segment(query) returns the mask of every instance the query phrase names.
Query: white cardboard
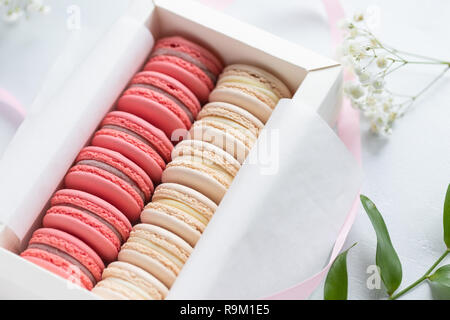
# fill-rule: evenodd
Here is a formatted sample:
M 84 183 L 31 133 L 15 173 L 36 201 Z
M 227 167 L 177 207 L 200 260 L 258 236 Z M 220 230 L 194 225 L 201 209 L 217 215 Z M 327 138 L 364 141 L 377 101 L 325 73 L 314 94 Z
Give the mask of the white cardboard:
M 42 214 L 52 193 L 57 187 L 79 151 L 89 139 L 101 119 L 112 106 L 129 79 L 141 66 L 153 44 L 152 34 L 156 37 L 176 33 L 185 34 L 214 49 L 224 58 L 226 64 L 237 62 L 248 62 L 265 68 L 282 78 L 295 93 L 293 103 L 300 103 L 321 115 L 329 124 L 333 124 L 339 107 L 339 96 L 341 69 L 335 62 L 248 25 L 190 1 L 184 0 L 157 0 L 153 3 L 147 0 L 134 0 L 128 12 L 118 21 L 85 61 L 61 88 L 61 92 L 50 101 L 40 101 L 22 124 L 0 162 L 0 196 L 0 230 L 13 230 L 24 248 L 29 236 L 40 224 Z M 80 289 L 68 290 L 66 281 L 28 262 L 16 255 L 0 247 L 0 297 L 11 298 L 56 298 L 64 299 L 93 297 L 89 292 Z M 332 247 L 329 238 L 322 248 L 316 262 L 319 266 Z M 241 171 L 234 185 L 245 185 L 246 169 Z M 228 210 L 220 205 L 219 213 Z M 225 198 L 234 198 L 235 191 Z M 303 143 L 309 144 L 308 139 L 302 139 Z

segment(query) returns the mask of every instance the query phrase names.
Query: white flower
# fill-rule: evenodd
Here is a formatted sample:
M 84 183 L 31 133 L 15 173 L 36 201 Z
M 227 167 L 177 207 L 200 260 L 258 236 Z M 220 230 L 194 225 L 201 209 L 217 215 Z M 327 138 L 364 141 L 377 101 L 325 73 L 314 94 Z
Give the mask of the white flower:
M 346 83 L 344 89 L 344 90 L 350 97 L 354 99 L 358 99 L 362 97 L 365 93 L 363 87 L 358 83 Z
M 51 11 L 51 7 L 46 5 L 45 5 L 41 7 L 40 12 L 45 15 L 50 13 Z
M 344 18 L 345 19 L 341 19 L 338 23 L 338 27 L 343 30 L 350 30 L 348 29 L 352 28 L 352 23 L 346 19 Z
M 43 6 L 42 0 L 30 0 L 29 3 L 26 8 L 28 12 L 29 11 L 40 11 Z
M 358 12 L 354 14 L 353 19 L 356 22 L 360 22 L 364 20 L 364 14 L 362 12 Z
M 379 78 L 375 79 L 372 83 L 373 88 L 375 88 L 377 90 L 383 89 L 385 84 L 385 80 L 382 78 Z
M 378 67 L 378 68 L 383 69 L 385 69 L 387 67 L 388 63 L 388 61 L 384 55 L 377 57 L 376 63 Z
M 358 75 L 358 77 L 359 81 L 363 84 L 367 84 L 371 82 L 371 74 L 369 72 L 365 71 L 361 71 Z
M 24 12 L 20 8 L 16 8 L 15 10 L 9 11 L 4 15 L 3 20 L 8 23 L 13 23 L 20 19 L 23 16 Z

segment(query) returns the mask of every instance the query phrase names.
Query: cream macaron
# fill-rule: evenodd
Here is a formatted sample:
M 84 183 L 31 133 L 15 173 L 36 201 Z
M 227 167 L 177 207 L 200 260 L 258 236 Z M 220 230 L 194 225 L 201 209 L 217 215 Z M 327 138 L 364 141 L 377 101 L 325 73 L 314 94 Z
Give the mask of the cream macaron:
M 166 169 L 163 173 L 162 180 L 164 182 L 177 183 L 193 189 L 203 194 L 216 203 L 219 204 L 225 193 L 231 184 L 241 165 L 235 158 L 228 153 L 214 145 L 203 141 L 191 140 L 185 140 L 180 143 L 173 149 L 172 156 L 172 161 L 167 165 Z
M 234 64 L 226 67 L 221 74 L 214 90 L 210 93 L 209 100 L 211 102 L 218 101 L 232 103 L 245 109 L 254 115 L 265 124 L 278 102 L 282 98 L 291 98 L 291 92 L 282 81 L 270 73 L 260 68 L 243 64 Z
M 142 223 L 134 226 L 129 238 L 120 251 L 118 257 L 119 261 L 127 262 L 143 269 L 151 274 L 163 283 L 166 287 L 170 288 L 190 255 L 193 249 L 188 243 L 173 233 L 160 227 L 149 224 Z
M 197 116 L 197 120 L 191 128 L 190 134 L 192 139 L 205 141 L 213 144 L 221 148 L 231 154 L 242 164 L 251 149 L 264 125 L 261 121 L 247 111 L 239 107 L 229 103 L 221 102 L 212 102 L 207 104 Z
M 149 273 L 138 267 L 128 263 L 120 261 L 116 261 L 108 265 L 108 266 L 104 271 L 102 277 L 102 281 L 98 282 L 92 292 L 104 299 L 113 300 L 162 300 L 168 295 L 168 289 L 161 282 Z
M 141 221 L 144 223 L 152 224 L 168 230 L 176 234 L 194 247 L 213 215 L 217 208 L 217 205 L 207 197 L 197 191 L 183 185 L 171 183 L 163 183 L 156 188 L 151 202 L 146 206 L 141 214 Z

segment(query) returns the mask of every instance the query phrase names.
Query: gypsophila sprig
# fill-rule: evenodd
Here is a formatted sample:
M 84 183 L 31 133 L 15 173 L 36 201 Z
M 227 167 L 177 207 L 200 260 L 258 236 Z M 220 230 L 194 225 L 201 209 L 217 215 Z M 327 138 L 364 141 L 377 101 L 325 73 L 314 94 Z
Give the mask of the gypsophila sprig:
M 395 49 L 383 43 L 371 32 L 366 23 L 364 13 L 356 13 L 351 20 L 343 19 L 338 25 L 345 33 L 344 41 L 338 49 L 337 53 L 343 65 L 355 75 L 354 80 L 344 83 L 344 91 L 351 101 L 352 106 L 360 110 L 369 121 L 373 132 L 385 135 L 391 134 L 394 123 L 408 111 L 415 101 L 446 73 L 450 68 L 450 62 L 410 53 Z M 417 93 L 412 95 L 398 94 L 393 93 L 387 86 L 389 75 L 410 64 L 440 65 L 444 66 L 438 75 L 421 90 Z
M 29 17 L 31 14 L 36 13 L 46 14 L 50 12 L 50 6 L 44 4 L 42 0 L 0 0 L 0 14 L 3 21 L 9 23 L 13 23 L 19 21 L 23 17 Z

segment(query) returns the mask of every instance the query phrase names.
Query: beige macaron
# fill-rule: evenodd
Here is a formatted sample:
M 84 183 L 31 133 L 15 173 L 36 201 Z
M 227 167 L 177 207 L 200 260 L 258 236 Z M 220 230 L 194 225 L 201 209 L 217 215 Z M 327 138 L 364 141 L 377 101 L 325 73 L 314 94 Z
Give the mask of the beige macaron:
M 212 102 L 207 104 L 197 116 L 197 120 L 191 128 L 190 134 L 192 139 L 205 141 L 213 144 L 221 148 L 231 154 L 241 163 L 243 162 L 254 144 L 260 132 L 263 128 L 263 123 L 247 111 L 239 107 L 229 103 L 221 102 Z
M 122 299 L 139 300 L 162 300 L 168 295 L 168 288 L 153 276 L 144 270 L 129 263 L 117 261 L 110 264 L 103 272 L 102 279 L 91 292 L 105 299 L 114 300 Z
M 203 194 L 216 203 L 219 204 L 240 168 L 240 163 L 228 153 L 214 145 L 203 141 L 191 140 L 185 140 L 178 144 L 172 151 L 172 161 L 167 165 L 162 177 L 163 182 L 177 183 L 193 189 Z
M 118 257 L 119 261 L 127 262 L 143 269 L 151 274 L 160 281 L 167 287 L 170 288 L 193 250 L 191 246 L 185 241 L 173 233 L 157 226 L 142 223 L 134 226 L 129 238 L 120 251 Z
M 211 93 L 209 97 L 210 102 L 218 101 L 232 103 L 245 109 L 251 113 L 264 123 L 266 123 L 278 102 L 282 98 L 291 98 L 291 92 L 282 81 L 270 73 L 260 68 L 243 64 L 233 64 L 225 68 L 220 76 L 215 88 Z
M 173 183 L 163 183 L 156 188 L 151 202 L 146 206 L 141 214 L 141 221 L 161 227 L 174 233 L 194 247 L 213 215 L 217 208 L 216 204 L 198 191 L 182 185 Z

